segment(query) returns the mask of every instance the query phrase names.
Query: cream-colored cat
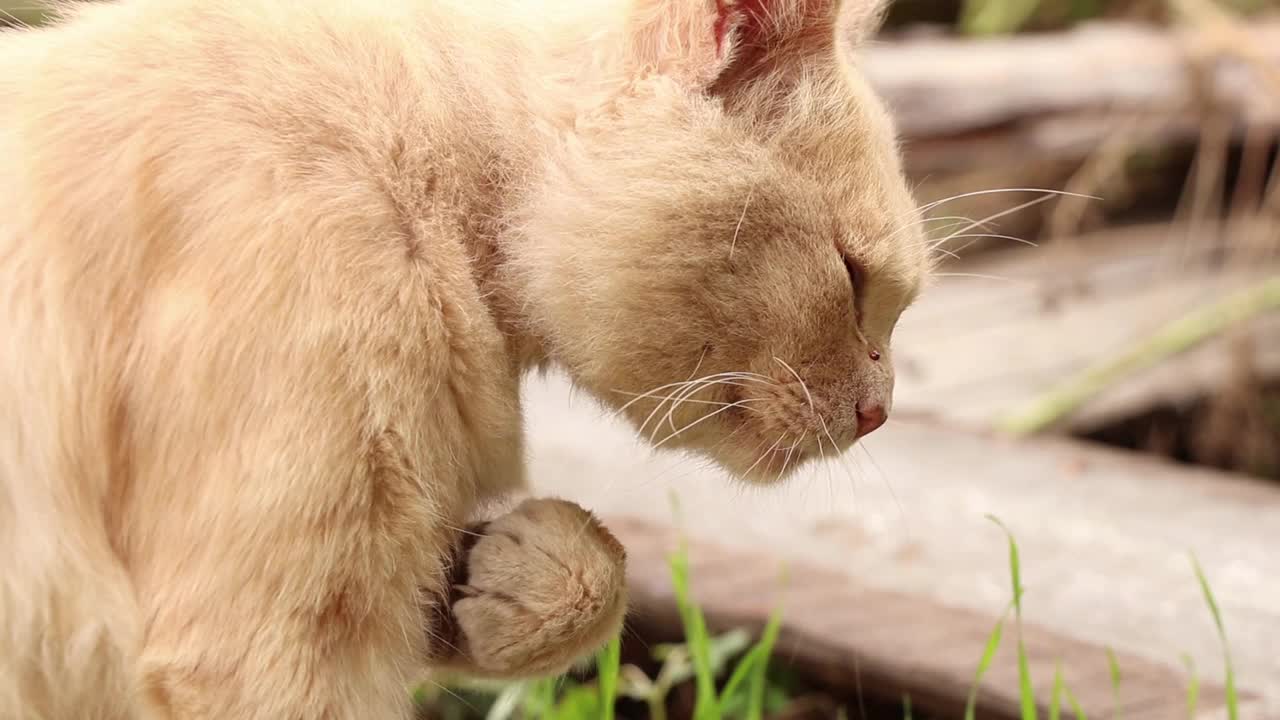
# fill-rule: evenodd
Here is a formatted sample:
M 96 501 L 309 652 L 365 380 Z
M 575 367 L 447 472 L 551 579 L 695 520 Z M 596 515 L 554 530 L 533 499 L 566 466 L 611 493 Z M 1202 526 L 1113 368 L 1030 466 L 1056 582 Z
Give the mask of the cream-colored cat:
M 844 47 L 873 31 L 882 3 L 877 0 L 604 0 L 123 0 L 70 7 L 53 27 L 0 34 L 0 486 L 0 718 L 391 718 L 405 715 L 409 682 L 423 665 L 505 676 L 555 672 L 617 631 L 624 609 L 622 549 L 585 510 L 541 499 L 465 532 L 485 505 L 523 484 L 518 378 L 530 367 L 556 364 L 660 444 L 705 453 L 748 481 L 774 482 L 808 459 L 842 450 L 884 421 L 891 397 L 890 332 L 927 273 L 928 255 L 900 169 L 891 124 Z

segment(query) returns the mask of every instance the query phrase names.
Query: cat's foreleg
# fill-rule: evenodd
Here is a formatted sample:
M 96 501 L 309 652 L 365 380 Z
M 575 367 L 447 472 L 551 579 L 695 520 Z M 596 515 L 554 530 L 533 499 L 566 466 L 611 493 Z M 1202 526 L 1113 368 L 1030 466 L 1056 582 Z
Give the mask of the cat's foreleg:
M 464 536 L 449 603 L 429 631 L 438 635 L 436 667 L 476 675 L 507 678 L 544 676 L 566 671 L 573 662 L 593 652 L 619 632 L 626 609 L 624 549 L 592 514 L 571 502 L 537 498 L 522 503 L 515 510 L 492 521 L 474 526 L 470 535 Z

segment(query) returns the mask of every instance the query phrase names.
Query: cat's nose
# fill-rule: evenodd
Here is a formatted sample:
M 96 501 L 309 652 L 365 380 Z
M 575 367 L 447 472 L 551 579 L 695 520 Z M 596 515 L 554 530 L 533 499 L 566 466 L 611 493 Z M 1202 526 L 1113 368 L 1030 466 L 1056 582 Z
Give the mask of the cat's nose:
M 866 436 L 882 426 L 887 421 L 887 412 L 883 406 L 878 404 L 872 404 L 864 407 L 860 405 L 857 410 L 857 419 L 858 423 L 857 434 L 859 438 Z

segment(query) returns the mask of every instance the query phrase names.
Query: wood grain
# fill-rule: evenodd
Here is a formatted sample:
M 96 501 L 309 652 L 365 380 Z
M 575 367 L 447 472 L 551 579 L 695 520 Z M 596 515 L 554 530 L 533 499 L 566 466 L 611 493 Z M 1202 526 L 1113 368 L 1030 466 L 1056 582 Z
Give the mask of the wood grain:
M 767 555 L 729 550 L 701 540 L 687 544 L 695 593 L 713 628 L 722 631 L 737 627 L 761 629 L 776 606 L 784 609 L 785 623 L 776 654 L 811 678 L 852 695 L 860 688 L 870 697 L 893 700 L 909 694 L 914 705 L 950 718 L 962 714 L 980 655 L 998 618 L 929 601 L 921 597 L 858 586 L 844 576 L 807 565 L 788 564 L 784 586 L 781 561 Z M 1112 717 L 1117 706 L 1124 718 L 1169 720 L 1185 717 L 1186 676 L 1128 653 L 1116 654 L 1123 677 L 1118 706 L 1109 674 L 1107 649 L 1027 624 L 1022 633 L 1043 714 L 1047 712 L 1054 674 L 1059 667 L 1089 717 Z M 611 518 L 608 524 L 628 548 L 632 612 L 628 625 L 647 637 L 679 638 L 679 620 L 669 579 L 667 557 L 680 543 L 673 530 L 631 518 Z M 1008 623 L 1004 640 L 979 694 L 980 717 L 1014 720 L 1020 716 L 1014 626 Z M 1225 707 L 1224 688 L 1207 683 L 1201 687 L 1200 717 L 1213 717 Z

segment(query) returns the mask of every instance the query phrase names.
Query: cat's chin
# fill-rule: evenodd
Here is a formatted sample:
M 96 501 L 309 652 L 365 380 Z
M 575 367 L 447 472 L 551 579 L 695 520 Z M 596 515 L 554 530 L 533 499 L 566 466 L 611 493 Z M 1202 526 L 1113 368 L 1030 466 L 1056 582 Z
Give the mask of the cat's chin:
M 785 482 L 795 475 L 798 470 L 811 462 L 813 458 L 794 451 L 789 452 L 787 448 L 771 450 L 763 455 L 747 456 L 732 455 L 728 456 L 713 456 L 713 460 L 723 469 L 736 480 L 755 486 L 774 486 Z

